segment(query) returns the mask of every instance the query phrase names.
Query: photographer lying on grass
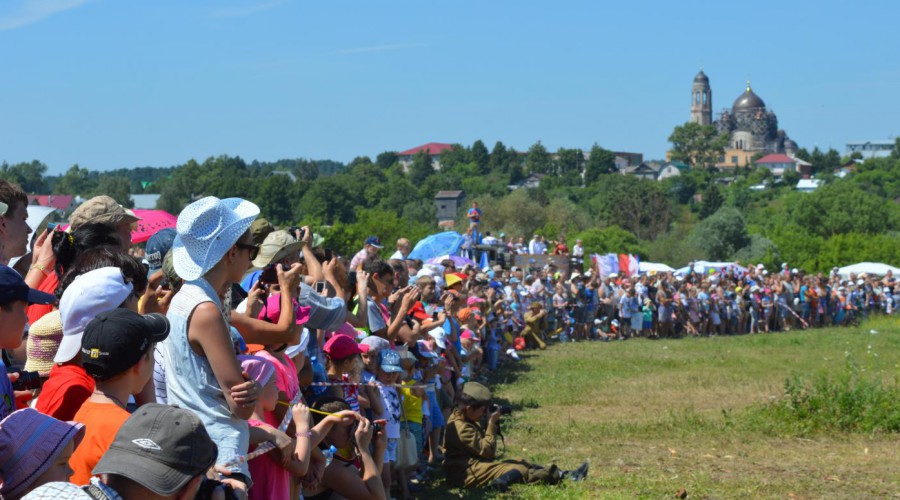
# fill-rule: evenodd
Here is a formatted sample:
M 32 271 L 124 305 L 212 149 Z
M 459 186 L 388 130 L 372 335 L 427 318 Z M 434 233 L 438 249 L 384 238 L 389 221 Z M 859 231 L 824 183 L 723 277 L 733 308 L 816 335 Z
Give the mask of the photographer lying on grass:
M 501 415 L 510 413 L 510 408 L 490 404 L 491 392 L 487 387 L 476 382 L 467 382 L 463 387 L 457 407 L 452 413 L 448 422 L 442 448 L 445 456 L 444 465 L 448 482 L 455 487 L 476 488 L 487 487 L 505 492 L 510 485 L 520 483 L 543 483 L 556 484 L 567 477 L 573 481 L 580 481 L 586 477 L 589 463 L 585 462 L 575 471 L 560 471 L 555 464 L 545 468 L 523 461 L 506 460 L 502 461 L 495 460 Z M 488 413 L 486 431 L 479 421 Z

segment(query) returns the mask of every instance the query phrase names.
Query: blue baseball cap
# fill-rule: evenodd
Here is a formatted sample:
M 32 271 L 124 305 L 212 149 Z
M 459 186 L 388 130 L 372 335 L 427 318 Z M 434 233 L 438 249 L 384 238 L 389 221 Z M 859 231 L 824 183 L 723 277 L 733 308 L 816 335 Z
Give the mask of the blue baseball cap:
M 384 248 L 379 238 L 375 236 L 371 236 L 366 239 L 365 244 L 373 246 L 379 249 L 380 249 Z
M 57 301 L 55 296 L 30 288 L 23 279 L 16 271 L 9 267 L 4 265 L 0 265 L 0 304 L 8 304 L 18 301 L 25 301 L 29 304 L 53 304 Z
M 384 372 L 391 373 L 400 373 L 405 371 L 402 367 L 400 354 L 393 350 L 386 349 L 379 352 L 379 363 L 380 367 Z
M 171 249 L 177 233 L 176 229 L 172 228 L 164 228 L 157 232 L 147 241 L 145 253 L 145 258 L 149 265 L 150 273 L 155 272 L 161 269 L 164 257 Z

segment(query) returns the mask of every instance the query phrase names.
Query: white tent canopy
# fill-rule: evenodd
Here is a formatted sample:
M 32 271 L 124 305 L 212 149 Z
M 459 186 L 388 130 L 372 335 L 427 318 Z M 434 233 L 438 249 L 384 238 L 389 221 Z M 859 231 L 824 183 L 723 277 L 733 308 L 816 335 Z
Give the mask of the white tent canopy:
M 735 263 L 731 262 L 719 262 L 697 261 L 693 263 L 694 272 L 707 275 L 711 269 L 717 272 L 727 271 L 733 269 L 742 274 L 747 272 L 746 268 Z M 686 266 L 675 271 L 675 274 L 680 275 L 685 275 L 690 272 L 691 266 Z
M 665 264 L 661 263 L 643 262 L 639 262 L 639 272 L 642 273 L 654 272 L 658 273 L 673 272 L 676 270 L 675 269 Z
M 849 277 L 850 273 L 857 275 L 857 276 L 865 272 L 867 275 L 882 276 L 886 275 L 888 271 L 892 272 L 894 276 L 900 276 L 900 268 L 881 263 L 865 262 L 859 263 L 839 268 L 838 273 L 841 277 Z

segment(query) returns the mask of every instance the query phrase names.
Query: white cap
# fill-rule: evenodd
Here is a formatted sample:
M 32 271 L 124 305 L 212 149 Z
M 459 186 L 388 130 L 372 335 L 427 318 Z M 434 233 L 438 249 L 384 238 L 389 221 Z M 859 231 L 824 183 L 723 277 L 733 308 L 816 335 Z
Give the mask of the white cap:
M 303 328 L 300 341 L 297 345 L 290 346 L 285 350 L 285 354 L 290 358 L 294 358 L 296 356 L 301 352 L 303 352 L 307 349 L 310 337 L 310 333 L 307 328 Z
M 369 348 L 370 352 L 379 352 L 385 349 L 390 349 L 391 343 L 387 340 L 381 337 L 374 335 L 370 335 L 360 341 L 360 344 L 364 344 L 370 347 Z
M 764 265 L 760 263 L 761 264 L 758 264 L 756 268 L 758 269 L 756 270 L 760 270 L 764 269 L 765 266 Z
M 799 272 L 798 268 L 793 268 L 792 270 L 791 268 L 791 273 L 794 274 L 799 274 Z
M 105 267 L 91 271 L 79 276 L 68 286 L 60 300 L 59 308 L 63 327 L 63 338 L 54 359 L 56 363 L 68 362 L 80 352 L 83 333 L 87 324 L 99 314 L 118 308 L 133 293 L 133 284 L 124 282 L 124 277 L 121 270 L 115 267 Z
M 439 326 L 430 330 L 428 333 L 435 340 L 438 347 L 442 349 L 446 349 L 447 345 L 445 337 L 446 333 L 443 327 Z
M 608 278 L 617 278 L 618 276 L 618 274 L 616 273 L 610 273 L 608 276 Z

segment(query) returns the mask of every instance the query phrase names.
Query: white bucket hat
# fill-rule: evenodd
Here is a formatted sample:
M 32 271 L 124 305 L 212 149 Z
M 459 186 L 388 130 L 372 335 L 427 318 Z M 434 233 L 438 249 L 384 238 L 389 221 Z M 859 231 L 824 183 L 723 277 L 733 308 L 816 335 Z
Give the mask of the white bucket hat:
M 173 262 L 176 273 L 186 281 L 198 280 L 220 261 L 225 254 L 249 228 L 260 212 L 256 204 L 240 198 L 220 199 L 210 196 L 190 204 L 179 214 L 176 227 L 177 233 L 173 243 Z

